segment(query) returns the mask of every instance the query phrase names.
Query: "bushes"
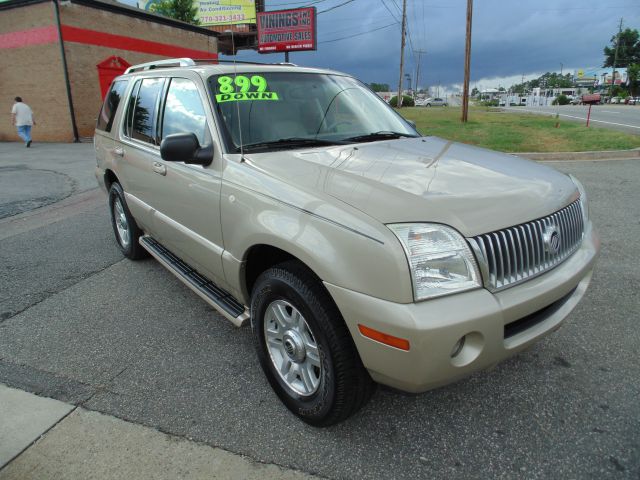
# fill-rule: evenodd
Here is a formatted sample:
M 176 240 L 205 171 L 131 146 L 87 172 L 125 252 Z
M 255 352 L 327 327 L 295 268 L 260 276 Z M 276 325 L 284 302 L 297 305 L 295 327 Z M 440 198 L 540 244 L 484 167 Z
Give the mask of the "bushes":
M 405 95 L 403 95 L 402 106 L 411 107 L 415 106 L 415 103 L 413 98 L 409 96 Z M 389 104 L 392 107 L 397 107 L 397 96 L 395 96 L 390 99 Z
M 561 93 L 552 103 L 552 105 L 568 105 L 570 102 L 569 98 L 566 95 L 562 94 Z

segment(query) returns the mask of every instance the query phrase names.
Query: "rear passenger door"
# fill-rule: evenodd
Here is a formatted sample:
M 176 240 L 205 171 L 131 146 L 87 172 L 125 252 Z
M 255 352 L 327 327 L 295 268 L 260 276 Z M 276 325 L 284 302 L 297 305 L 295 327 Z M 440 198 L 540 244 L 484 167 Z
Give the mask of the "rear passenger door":
M 154 172 L 154 166 L 159 156 L 159 143 L 157 135 L 159 103 L 165 84 L 165 79 L 160 77 L 154 78 L 140 78 L 135 81 L 120 130 L 120 145 L 121 149 L 119 153 L 122 157 L 117 173 L 123 184 L 128 206 L 137 222 L 146 231 L 154 231 L 153 208 L 153 192 L 158 188 L 162 188 L 160 180 Z

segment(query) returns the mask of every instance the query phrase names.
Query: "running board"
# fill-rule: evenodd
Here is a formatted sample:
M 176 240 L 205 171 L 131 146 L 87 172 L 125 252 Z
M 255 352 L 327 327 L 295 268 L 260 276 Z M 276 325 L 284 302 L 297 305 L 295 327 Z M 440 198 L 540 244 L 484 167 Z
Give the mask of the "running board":
M 150 236 L 145 235 L 140 237 L 139 242 L 152 256 L 181 280 L 186 285 L 213 307 L 222 315 L 236 326 L 241 327 L 246 324 L 250 317 L 248 310 L 229 293 L 216 285 L 210 280 L 196 271 Z

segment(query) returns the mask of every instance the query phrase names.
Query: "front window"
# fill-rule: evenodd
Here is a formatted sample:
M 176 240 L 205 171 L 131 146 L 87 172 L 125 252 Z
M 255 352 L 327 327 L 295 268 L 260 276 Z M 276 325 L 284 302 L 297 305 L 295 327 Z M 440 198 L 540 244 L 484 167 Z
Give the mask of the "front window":
M 375 94 L 353 78 L 339 75 L 281 72 L 244 73 L 212 76 L 209 81 L 215 105 L 232 149 L 239 152 L 241 144 L 245 151 L 262 151 L 328 144 L 344 144 L 393 138 L 420 136 L 407 122 Z

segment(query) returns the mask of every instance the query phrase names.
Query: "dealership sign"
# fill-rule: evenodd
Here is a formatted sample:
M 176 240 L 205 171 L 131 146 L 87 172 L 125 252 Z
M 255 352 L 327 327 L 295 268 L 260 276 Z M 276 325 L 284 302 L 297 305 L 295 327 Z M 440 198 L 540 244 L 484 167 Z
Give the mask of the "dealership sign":
M 316 50 L 316 11 L 315 7 L 263 12 L 259 12 L 257 18 L 258 40 L 258 52 L 263 53 L 268 53 L 292 51 Z

